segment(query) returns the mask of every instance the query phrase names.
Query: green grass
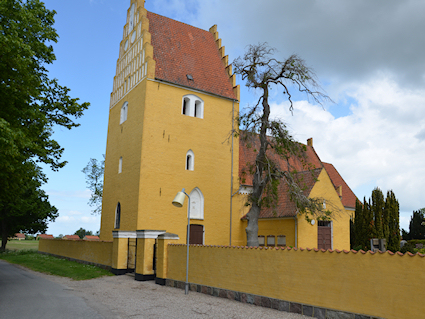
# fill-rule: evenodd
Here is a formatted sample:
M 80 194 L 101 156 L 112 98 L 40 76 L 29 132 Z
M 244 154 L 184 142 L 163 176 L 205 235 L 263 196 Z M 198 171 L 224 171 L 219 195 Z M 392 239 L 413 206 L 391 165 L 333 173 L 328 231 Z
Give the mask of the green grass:
M 39 242 L 40 241 L 34 240 L 20 240 L 22 241 L 16 240 L 9 240 L 6 245 L 6 249 L 10 250 L 14 250 L 31 249 L 38 250 Z
M 0 253 L 0 258 L 11 263 L 18 264 L 38 272 L 59 276 L 68 277 L 74 280 L 86 280 L 108 275 L 113 276 L 113 274 L 107 270 L 95 266 L 82 264 L 76 262 L 58 258 L 48 255 L 40 254 L 35 250 L 27 250 L 23 249 L 21 250 L 13 251 L 7 250 L 6 252 Z

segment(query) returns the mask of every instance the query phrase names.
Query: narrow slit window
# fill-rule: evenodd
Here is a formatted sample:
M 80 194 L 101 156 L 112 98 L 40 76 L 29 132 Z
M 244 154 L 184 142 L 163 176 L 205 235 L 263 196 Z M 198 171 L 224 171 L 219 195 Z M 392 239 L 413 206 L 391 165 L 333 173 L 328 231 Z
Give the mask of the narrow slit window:
M 120 203 L 119 201 L 116 207 L 115 218 L 115 225 L 114 225 L 116 229 L 119 229 L 120 227 L 120 223 L 121 207 Z
M 189 99 L 185 98 L 183 100 L 182 114 L 184 115 L 188 115 L 189 109 Z
M 194 170 L 194 154 L 192 150 L 190 150 L 186 153 L 186 157 L 185 168 L 187 170 Z
M 120 156 L 119 161 L 118 173 L 121 173 L 122 171 L 122 156 L 121 158 Z

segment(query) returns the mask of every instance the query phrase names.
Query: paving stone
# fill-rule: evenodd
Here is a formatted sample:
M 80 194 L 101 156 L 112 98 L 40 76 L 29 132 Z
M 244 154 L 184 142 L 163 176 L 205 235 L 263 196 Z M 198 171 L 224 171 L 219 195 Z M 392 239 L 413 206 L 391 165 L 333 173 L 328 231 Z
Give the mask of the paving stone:
M 246 302 L 250 304 L 254 304 L 254 296 L 250 294 L 246 294 Z
M 279 308 L 279 300 L 277 299 L 271 298 L 271 308 L 274 309 L 278 310 Z
M 326 319 L 326 309 L 314 307 L 314 312 L 313 317 L 315 318 L 322 319 Z
M 354 314 L 343 312 L 336 311 L 330 310 L 328 310 L 327 313 L 327 319 L 354 319 Z
M 219 295 L 219 290 L 221 289 L 217 288 L 212 288 L 213 290 L 213 296 L 214 296 L 218 297 Z
M 262 304 L 262 297 L 260 296 L 254 295 L 254 304 L 258 306 L 261 306 Z
M 368 319 L 372 318 L 370 316 L 360 315 L 356 314 L 355 317 L 355 319 Z M 377 318 L 373 317 L 372 319 L 379 319 Z
M 289 312 L 290 308 L 290 304 L 289 302 L 280 300 L 279 303 L 279 305 L 278 310 L 280 311 L 284 311 Z
M 302 308 L 303 312 L 302 314 L 306 316 L 312 317 L 313 315 L 313 307 L 311 306 L 303 305 Z
M 243 292 L 240 296 L 240 302 L 245 303 L 247 303 L 247 295 L 244 293 Z
M 293 313 L 303 314 L 302 313 L 302 305 L 298 303 L 290 303 L 290 309 L 289 311 Z
M 195 291 L 196 293 L 197 289 L 197 285 L 195 284 L 191 284 L 189 285 L 190 291 Z
M 227 298 L 227 290 L 223 289 L 220 289 L 219 292 L 219 297 L 223 298 Z
M 237 292 L 234 292 L 234 299 L 237 301 L 241 301 L 241 293 Z
M 235 292 L 233 291 L 229 291 L 231 290 L 227 291 L 227 298 L 231 300 L 235 300 Z
M 261 305 L 262 307 L 271 308 L 271 299 L 267 297 L 261 297 Z

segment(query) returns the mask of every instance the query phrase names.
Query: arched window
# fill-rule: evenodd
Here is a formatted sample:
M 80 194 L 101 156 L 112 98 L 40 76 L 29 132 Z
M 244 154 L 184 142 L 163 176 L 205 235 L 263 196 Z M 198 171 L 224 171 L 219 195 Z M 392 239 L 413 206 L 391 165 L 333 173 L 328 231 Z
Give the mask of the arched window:
M 120 157 L 119 160 L 119 164 L 118 173 L 121 173 L 122 171 L 122 157 Z
M 190 102 L 189 98 L 183 98 L 182 114 L 185 115 L 189 115 L 189 102 Z
M 183 97 L 182 104 L 182 114 L 190 116 L 199 118 L 203 118 L 203 112 L 204 104 L 203 100 L 196 96 L 191 94 L 192 95 L 187 95 Z
M 194 170 L 194 154 L 192 150 L 189 150 L 186 155 L 185 169 L 188 170 Z
M 199 100 L 195 100 L 195 108 L 194 117 L 203 118 L 203 103 Z
M 116 207 L 115 218 L 115 229 L 119 229 L 120 227 L 120 223 L 121 207 L 120 203 L 119 201 Z
M 122 107 L 121 109 L 120 118 L 120 124 L 121 124 L 125 121 L 127 120 L 128 106 L 128 102 L 125 102 Z
M 189 196 L 190 196 L 190 219 L 204 219 L 204 197 L 200 189 L 196 187 L 191 192 Z

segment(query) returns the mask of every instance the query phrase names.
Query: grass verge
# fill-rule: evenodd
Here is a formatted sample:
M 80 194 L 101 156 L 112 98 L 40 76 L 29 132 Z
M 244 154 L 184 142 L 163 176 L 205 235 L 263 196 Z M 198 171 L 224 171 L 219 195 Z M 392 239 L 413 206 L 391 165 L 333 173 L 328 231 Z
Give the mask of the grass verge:
M 0 253 L 0 259 L 7 261 L 14 264 L 18 264 L 38 272 L 59 276 L 68 277 L 74 280 L 84 280 L 91 279 L 103 276 L 114 275 L 107 270 L 95 266 L 82 264 L 48 255 L 40 254 L 35 250 L 30 250 L 8 251 Z

